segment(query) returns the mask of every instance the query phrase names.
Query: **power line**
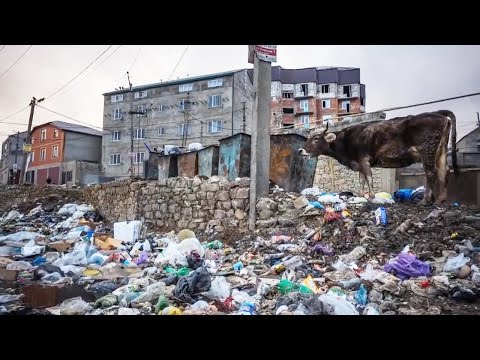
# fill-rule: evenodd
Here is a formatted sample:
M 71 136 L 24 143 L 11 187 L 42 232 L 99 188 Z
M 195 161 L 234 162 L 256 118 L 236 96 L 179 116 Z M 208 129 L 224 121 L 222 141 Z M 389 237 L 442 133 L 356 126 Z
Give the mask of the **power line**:
M 0 48 L 0 52 L 7 46 L 5 45 L 4 45 Z
M 69 81 L 53 93 L 45 99 L 51 99 L 63 89 L 71 83 L 83 73 L 104 54 L 112 47 L 114 46 L 112 45 L 110 45 L 102 52 L 79 73 L 75 76 Z
M 30 45 L 20 57 L 5 71 L 1 74 L 0 73 L 0 78 L 10 71 L 26 54 L 32 47 L 34 45 Z
M 29 108 L 29 105 L 28 105 L 14 113 L 11 114 L 1 119 L 0 118 L 0 122 L 2 122 L 7 119 L 18 114 L 22 112 L 28 108 Z
M 66 115 L 62 114 L 50 109 L 44 107 L 39 105 L 37 105 L 38 107 L 48 111 L 52 113 L 56 114 L 69 119 L 80 123 L 89 126 L 87 127 L 95 128 L 103 130 L 103 128 L 78 120 Z
M 190 45 L 187 45 L 186 49 L 185 50 L 177 63 L 174 68 L 169 77 L 167 81 L 169 81 L 173 75 L 178 66 L 183 58 L 188 49 Z
M 132 64 L 128 70 L 128 72 L 131 72 L 134 66 L 135 65 L 141 50 L 143 46 L 144 45 L 141 45 L 138 50 L 135 57 L 133 62 Z
M 99 64 L 89 73 L 68 89 L 63 92 L 57 96 L 63 96 L 75 87 L 82 81 L 88 77 L 88 76 L 94 72 L 104 63 L 120 49 L 123 45 L 119 45 L 115 50 L 105 57 L 103 61 Z

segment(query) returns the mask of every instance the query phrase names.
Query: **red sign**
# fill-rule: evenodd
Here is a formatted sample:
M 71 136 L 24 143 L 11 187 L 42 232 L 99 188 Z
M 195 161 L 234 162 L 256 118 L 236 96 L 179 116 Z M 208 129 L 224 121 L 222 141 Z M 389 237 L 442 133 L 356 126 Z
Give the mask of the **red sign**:
M 249 49 L 249 62 L 253 64 L 253 52 L 255 52 L 260 60 L 268 62 L 276 62 L 277 60 L 277 45 L 259 45 L 251 46 L 250 44 Z

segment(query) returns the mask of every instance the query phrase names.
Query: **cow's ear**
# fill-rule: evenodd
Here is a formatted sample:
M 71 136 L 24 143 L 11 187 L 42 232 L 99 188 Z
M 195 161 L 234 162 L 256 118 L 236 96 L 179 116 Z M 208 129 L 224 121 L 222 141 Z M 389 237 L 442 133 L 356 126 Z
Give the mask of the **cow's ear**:
M 333 142 L 336 138 L 336 135 L 333 133 L 329 133 L 324 137 L 326 142 L 329 143 Z

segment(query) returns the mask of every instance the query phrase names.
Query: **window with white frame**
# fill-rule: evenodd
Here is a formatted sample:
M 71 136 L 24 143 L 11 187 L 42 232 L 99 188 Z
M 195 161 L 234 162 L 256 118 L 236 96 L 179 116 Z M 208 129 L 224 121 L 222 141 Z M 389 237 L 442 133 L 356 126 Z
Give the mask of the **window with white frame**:
M 326 100 L 322 100 L 322 108 L 327 109 L 331 107 L 331 100 L 329 99 L 324 99 Z
M 187 99 L 181 99 L 179 105 L 179 112 L 184 111 L 190 107 L 191 106 L 191 102 Z
M 208 133 L 214 134 L 221 133 L 222 131 L 222 124 L 221 120 L 213 120 L 208 122 L 208 130 L 207 128 Z
M 177 127 L 177 135 L 179 136 L 183 136 L 184 134 L 185 128 L 185 124 L 178 124 Z M 192 124 L 188 124 L 186 135 L 189 136 L 191 136 L 192 132 Z
M 134 93 L 134 98 L 136 99 L 143 98 L 147 97 L 147 91 L 139 91 Z
M 29 161 L 34 162 L 35 156 L 35 151 L 32 151 L 31 154 L 31 160 Z
M 292 91 L 282 91 L 282 98 L 293 98 L 294 96 L 294 92 Z
M 112 132 L 111 133 L 111 141 L 113 142 L 120 141 L 121 139 L 121 131 L 114 131 Z
M 45 160 L 46 158 L 46 148 L 41 148 L 40 151 L 40 160 Z
M 165 135 L 166 133 L 166 128 L 164 127 L 159 127 L 158 130 L 158 135 Z
M 58 138 L 59 134 L 59 133 L 58 129 L 54 129 L 53 136 L 54 138 Z
M 53 147 L 52 145 L 52 158 L 58 158 L 59 154 L 58 153 L 58 145 L 54 145 Z
M 111 97 L 111 101 L 112 103 L 116 102 L 120 102 L 123 101 L 124 97 L 124 95 L 123 94 L 119 94 L 117 95 L 112 95 Z
M 139 105 L 138 107 L 137 105 L 137 109 L 136 111 L 140 114 L 136 114 L 136 117 L 140 117 L 144 115 L 144 107 L 143 105 Z
M 346 97 L 350 97 L 351 95 L 351 87 L 350 85 L 347 85 L 343 86 L 343 93 Z
M 183 85 L 179 85 L 179 92 L 183 92 L 192 91 L 193 87 L 193 84 L 181 84 Z
M 350 101 L 343 101 L 341 105 L 342 110 L 346 110 L 346 112 L 350 112 Z
M 223 80 L 221 79 L 216 79 L 212 80 L 209 80 L 208 83 L 208 88 L 219 87 L 223 85 Z
M 301 100 L 299 104 L 299 106 L 304 112 L 308 112 L 309 107 L 308 100 Z
M 115 120 L 119 120 L 123 118 L 123 116 L 122 109 L 118 108 L 112 110 L 112 119 Z
M 322 116 L 322 118 L 323 124 L 327 124 L 327 123 L 331 125 L 333 124 L 333 115 L 326 115 Z
M 41 132 L 41 139 L 39 140 L 44 141 L 47 139 L 47 131 L 46 129 L 42 129 Z
M 145 152 L 137 152 L 134 157 L 134 163 L 143 163 L 144 161 L 145 156 Z
M 145 137 L 145 133 L 146 129 L 144 128 L 135 128 L 134 131 L 134 138 L 135 140 L 140 139 L 144 139 Z
M 208 106 L 209 108 L 220 107 L 222 106 L 222 100 L 221 95 L 212 95 L 208 97 Z
M 302 115 L 300 118 L 300 122 L 304 127 L 305 128 L 309 128 L 310 124 L 309 116 L 307 115 Z
M 121 161 L 120 160 L 121 158 L 121 154 L 120 153 L 116 153 L 114 154 L 110 154 L 109 157 L 109 164 L 112 165 L 120 165 Z
M 158 109 L 159 112 L 163 112 L 167 110 L 167 108 L 168 110 L 167 105 L 163 104 L 159 104 Z
M 330 92 L 330 85 L 328 84 L 324 84 L 326 85 L 321 85 L 321 93 L 325 94 Z

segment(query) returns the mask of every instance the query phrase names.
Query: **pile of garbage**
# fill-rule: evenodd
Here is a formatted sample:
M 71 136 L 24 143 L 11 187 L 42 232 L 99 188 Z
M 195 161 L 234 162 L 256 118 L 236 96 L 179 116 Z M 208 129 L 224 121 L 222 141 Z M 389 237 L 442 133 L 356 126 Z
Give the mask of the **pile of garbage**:
M 68 203 L 46 211 L 41 204 L 25 214 L 13 208 L 0 218 L 0 313 L 112 315 L 346 315 L 442 314 L 478 313 L 476 305 L 480 297 L 480 215 L 478 211 L 457 204 L 444 208 L 420 207 L 413 201 L 401 201 L 386 193 L 379 193 L 371 200 L 350 193 L 328 194 L 314 188 L 306 189 L 300 194 L 286 193 L 277 187 L 270 196 L 259 200 L 257 207 L 269 226 L 260 227 L 256 233 L 234 242 L 220 234 L 208 234 L 208 240 L 188 229 L 162 234 L 148 231 L 141 221 L 117 222 L 108 227 L 98 212 L 87 204 Z

